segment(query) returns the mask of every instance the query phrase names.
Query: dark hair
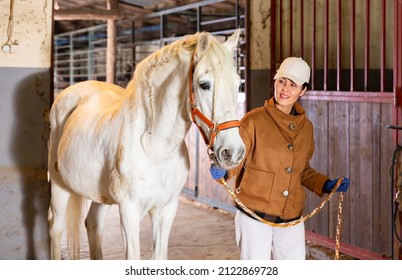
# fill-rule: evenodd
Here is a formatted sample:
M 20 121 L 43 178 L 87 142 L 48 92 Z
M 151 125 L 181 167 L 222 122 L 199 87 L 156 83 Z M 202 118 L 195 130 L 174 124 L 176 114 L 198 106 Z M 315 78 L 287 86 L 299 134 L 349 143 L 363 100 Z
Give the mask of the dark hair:
M 306 89 L 304 88 L 308 89 L 309 85 L 309 83 L 305 82 L 302 86 L 302 90 Z

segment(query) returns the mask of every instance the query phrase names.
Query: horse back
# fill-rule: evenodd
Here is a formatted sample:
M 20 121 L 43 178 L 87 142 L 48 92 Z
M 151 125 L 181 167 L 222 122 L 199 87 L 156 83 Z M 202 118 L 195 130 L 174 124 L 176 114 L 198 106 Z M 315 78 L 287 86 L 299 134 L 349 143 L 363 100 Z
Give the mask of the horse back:
M 87 101 L 91 99 L 97 98 L 105 99 L 105 103 L 107 101 L 107 97 L 120 97 L 123 93 L 124 89 L 116 85 L 108 83 L 97 81 L 85 81 L 70 86 L 65 89 L 59 94 L 57 96 L 51 108 L 50 115 L 50 123 L 52 128 L 59 127 L 63 127 L 68 118 L 71 114 L 81 102 Z

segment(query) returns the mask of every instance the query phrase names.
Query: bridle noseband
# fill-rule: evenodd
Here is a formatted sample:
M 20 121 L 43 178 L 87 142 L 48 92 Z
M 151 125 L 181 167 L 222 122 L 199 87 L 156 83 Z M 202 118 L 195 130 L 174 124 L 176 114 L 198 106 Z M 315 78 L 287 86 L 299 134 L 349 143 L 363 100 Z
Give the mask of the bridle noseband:
M 194 59 L 194 55 L 196 51 L 194 49 L 190 66 L 189 75 L 189 82 L 190 104 L 191 110 L 192 120 L 199 130 L 209 150 L 213 151 L 213 144 L 216 137 L 219 132 L 223 130 L 231 128 L 240 126 L 240 120 L 233 120 L 225 122 L 218 124 L 213 122 L 207 117 L 196 107 L 195 100 L 195 95 L 193 89 L 193 81 Z M 196 117 L 198 117 L 203 123 L 207 125 L 211 132 L 210 138 L 208 139 L 205 133 L 201 128 L 196 122 Z M 214 109 L 212 107 L 212 112 Z

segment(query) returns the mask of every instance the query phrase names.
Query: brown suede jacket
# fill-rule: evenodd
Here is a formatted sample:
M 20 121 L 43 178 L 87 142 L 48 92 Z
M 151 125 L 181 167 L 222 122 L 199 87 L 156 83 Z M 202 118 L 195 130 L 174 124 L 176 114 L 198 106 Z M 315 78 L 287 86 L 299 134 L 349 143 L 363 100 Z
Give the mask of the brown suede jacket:
M 248 208 L 285 219 L 290 219 L 302 216 L 306 197 L 305 187 L 319 196 L 323 196 L 322 188 L 328 177 L 319 173 L 309 166 L 314 150 L 313 124 L 307 119 L 305 112 L 299 103 L 295 103 L 294 108 L 295 114 L 287 115 L 275 107 L 273 98 L 265 102 L 264 106 L 255 109 L 246 114 L 241 122 L 240 133 L 246 147 L 246 156 L 242 165 L 229 171 L 229 179 L 236 175 L 235 187 L 239 192 L 238 197 Z

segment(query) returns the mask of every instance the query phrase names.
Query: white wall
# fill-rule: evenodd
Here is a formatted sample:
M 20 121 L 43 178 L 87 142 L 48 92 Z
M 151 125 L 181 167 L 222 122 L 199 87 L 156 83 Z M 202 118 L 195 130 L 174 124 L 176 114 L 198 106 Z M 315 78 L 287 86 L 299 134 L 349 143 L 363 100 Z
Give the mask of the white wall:
M 6 1 L 0 1 L 0 47 L 8 42 L 12 44 L 16 52 L 11 54 L 0 51 L 0 67 L 37 67 L 50 68 L 51 57 L 50 57 L 52 41 L 52 0 L 25 0 L 23 1 L 11 0 Z M 10 13 L 10 3 L 13 2 L 13 11 L 11 21 L 9 21 Z M 9 34 L 8 30 L 13 31 Z
M 51 98 L 51 76 L 52 12 L 52 0 L 33 0 L 17 1 L 0 1 L 0 48 L 6 45 L 10 45 L 13 52 L 5 52 L 0 49 L 0 212 L 0 259 L 49 259 L 49 243 L 47 219 L 47 212 L 50 196 L 46 173 L 47 169 L 47 142 L 49 133 L 48 114 Z M 10 2 L 14 4 L 10 21 Z

